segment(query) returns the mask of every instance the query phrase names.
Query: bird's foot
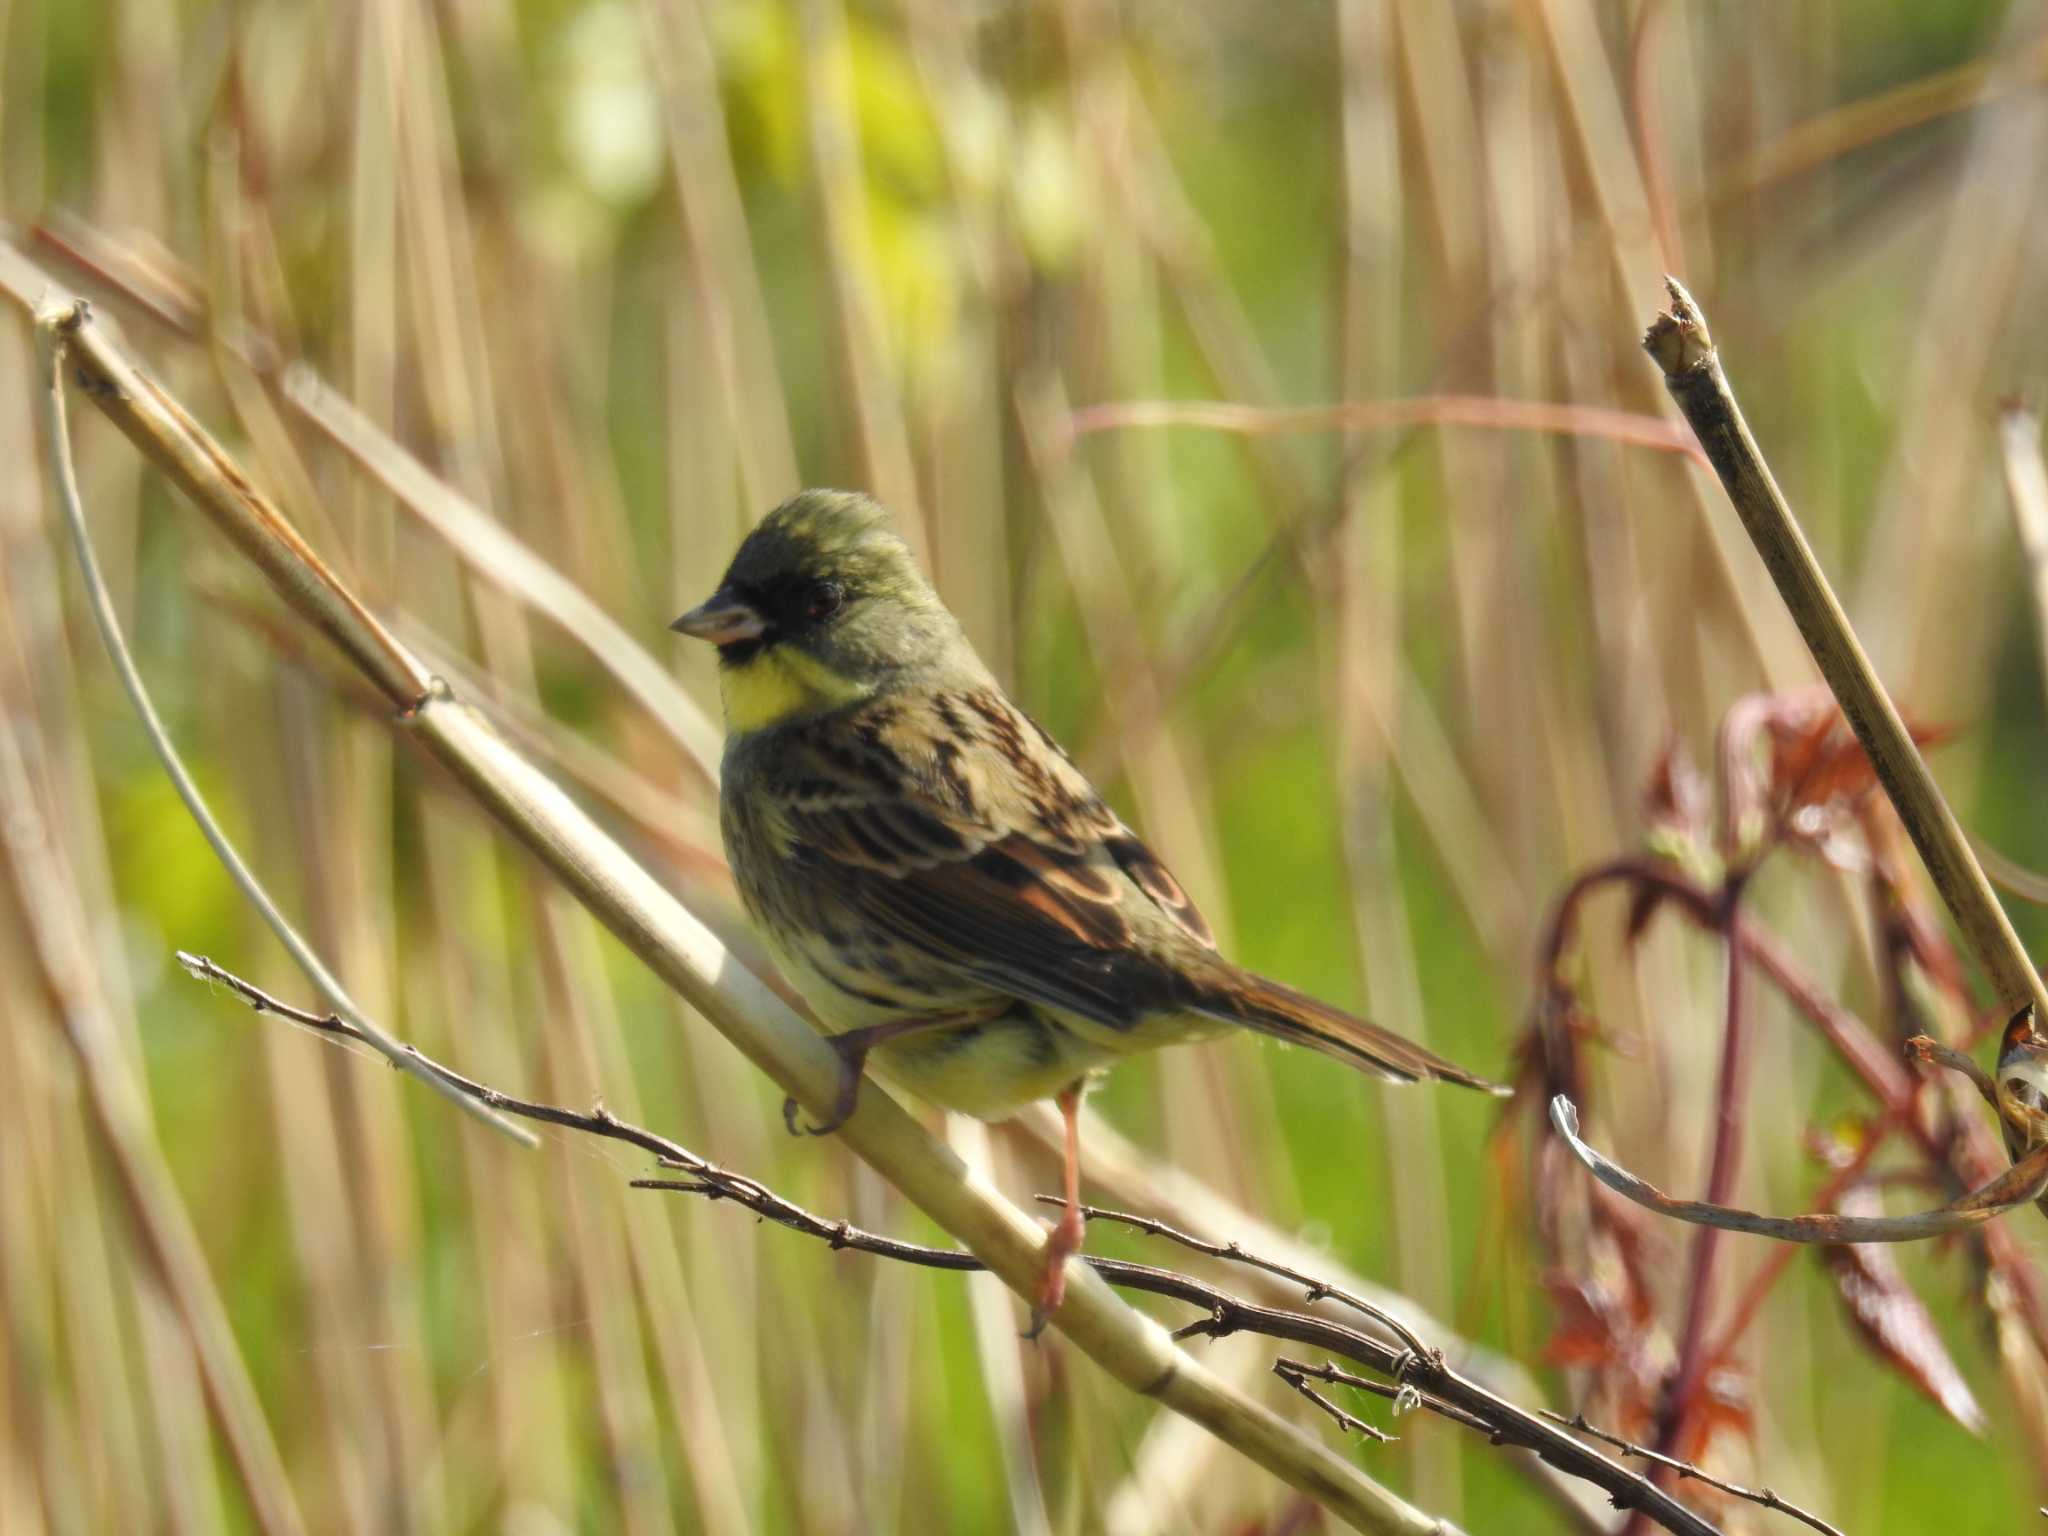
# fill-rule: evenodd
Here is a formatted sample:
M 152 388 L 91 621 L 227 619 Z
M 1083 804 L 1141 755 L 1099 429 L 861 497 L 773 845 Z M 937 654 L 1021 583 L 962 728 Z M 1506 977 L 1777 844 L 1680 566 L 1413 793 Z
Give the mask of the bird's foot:
M 1085 1232 L 1085 1221 L 1077 1204 L 1069 1203 L 1049 1236 L 1045 1252 L 1045 1268 L 1031 1315 L 1030 1326 L 1022 1337 L 1033 1340 L 1040 1336 L 1064 1300 L 1067 1261 L 1081 1251 Z
M 826 1135 L 838 1130 L 854 1114 L 867 1058 L 878 1045 L 914 1034 L 978 1024 L 999 1015 L 1002 1008 L 978 1012 L 943 1014 L 899 1018 L 826 1036 L 825 1041 L 839 1057 L 841 1070 L 831 1112 L 821 1124 L 800 1127 L 797 1118 L 801 1107 L 794 1097 L 786 1098 L 783 1109 L 785 1124 L 790 1134 Z
M 825 1120 L 817 1124 L 804 1126 L 798 1123 L 800 1106 L 795 1096 L 787 1097 L 782 1109 L 788 1134 L 830 1135 L 844 1125 L 856 1110 L 866 1059 L 876 1039 L 863 1029 L 826 1037 L 826 1042 L 839 1058 L 839 1078 L 832 1108 Z

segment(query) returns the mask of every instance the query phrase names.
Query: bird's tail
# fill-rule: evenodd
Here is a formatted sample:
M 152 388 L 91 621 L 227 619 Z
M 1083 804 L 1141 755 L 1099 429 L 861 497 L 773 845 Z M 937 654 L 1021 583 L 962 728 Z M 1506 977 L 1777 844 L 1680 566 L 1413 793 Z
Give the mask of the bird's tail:
M 1241 970 L 1201 1002 L 1199 1011 L 1279 1039 L 1310 1047 L 1383 1079 L 1404 1082 L 1443 1080 L 1501 1095 L 1513 1090 L 1472 1073 L 1410 1041 L 1287 986 Z

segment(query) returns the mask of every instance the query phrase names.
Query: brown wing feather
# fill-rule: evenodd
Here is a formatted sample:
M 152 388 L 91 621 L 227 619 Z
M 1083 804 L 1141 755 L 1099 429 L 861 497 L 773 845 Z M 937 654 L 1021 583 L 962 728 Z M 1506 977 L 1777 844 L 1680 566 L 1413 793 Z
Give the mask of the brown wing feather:
M 1111 811 L 1048 735 L 991 688 L 971 687 L 932 694 L 915 708 L 888 698 L 811 728 L 778 732 L 772 759 L 761 764 L 769 834 L 822 890 L 910 949 L 984 986 L 1122 1029 L 1147 1015 L 1184 1008 L 1192 1001 L 1185 960 L 1213 956 L 1213 938 L 1202 916 L 1169 871 Z
M 1494 1086 L 1404 1039 L 1231 964 L 1215 953 L 1212 930 L 1171 872 L 1110 810 L 1050 736 L 990 687 L 937 692 L 915 708 L 886 699 L 813 728 L 777 732 L 773 760 L 762 765 L 771 836 L 821 889 L 918 954 L 984 987 L 1126 1030 L 1159 1013 L 1199 1014 L 1307 1045 L 1379 1075 L 1404 1080 L 1440 1078 L 1481 1087 Z

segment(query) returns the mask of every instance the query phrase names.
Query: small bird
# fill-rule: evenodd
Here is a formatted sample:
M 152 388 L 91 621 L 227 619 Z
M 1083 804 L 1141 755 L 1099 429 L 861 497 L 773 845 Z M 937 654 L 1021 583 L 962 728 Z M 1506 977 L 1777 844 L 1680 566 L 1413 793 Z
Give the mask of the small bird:
M 2011 1161 L 2017 1163 L 2048 1139 L 2048 1043 L 2035 1033 L 2032 1008 L 2023 1008 L 2012 1016 L 2002 1036 L 2001 1048 L 1988 1097 L 1999 1114 L 2002 1133 Z M 2036 1202 L 2048 1214 L 2048 1195 Z
M 837 1129 L 852 1113 L 870 1052 L 881 1074 L 934 1104 L 994 1121 L 1038 1099 L 1056 1097 L 1065 1118 L 1064 1214 L 1052 1231 L 1033 1332 L 1062 1302 L 1066 1259 L 1080 1249 L 1078 1110 L 1084 1084 L 1123 1056 L 1244 1027 L 1319 1050 L 1386 1080 L 1442 1079 L 1495 1092 L 1506 1091 L 1404 1039 L 1224 959 L 1202 915 L 1166 867 L 1109 808 L 1053 738 L 1007 699 L 874 501 L 855 493 L 811 489 L 777 507 L 744 539 L 714 594 L 671 627 L 715 645 L 726 725 L 720 826 L 739 894 L 773 958 L 825 1027 L 844 1068 L 836 1106 L 816 1135 Z

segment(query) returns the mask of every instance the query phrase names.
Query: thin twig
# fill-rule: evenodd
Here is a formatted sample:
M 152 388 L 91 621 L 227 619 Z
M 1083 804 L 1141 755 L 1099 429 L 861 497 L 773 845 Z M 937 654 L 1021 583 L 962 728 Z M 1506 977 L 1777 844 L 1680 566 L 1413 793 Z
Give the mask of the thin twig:
M 1198 1253 L 1245 1265 L 1302 1286 L 1308 1303 L 1329 1299 L 1355 1310 L 1387 1330 L 1403 1347 L 1416 1354 L 1427 1353 L 1428 1347 L 1405 1323 L 1384 1309 L 1356 1295 L 1297 1268 L 1249 1252 L 1236 1241 L 1216 1242 L 1200 1238 L 1150 1216 L 1083 1204 L 1080 1208 L 1085 1220 L 1103 1220 L 1132 1227 L 1147 1236 L 1161 1237 Z M 1040 1203 L 1065 1208 L 1064 1198 L 1039 1194 Z
M 1530 1430 L 1542 1422 L 1461 1375 L 1409 1327 L 1383 1309 L 1299 1269 L 1262 1257 L 1233 1241 L 1219 1242 L 1201 1238 L 1151 1217 L 1083 1205 L 1084 1216 L 1126 1224 L 1199 1253 L 1237 1263 L 1302 1285 L 1309 1302 L 1330 1299 L 1351 1307 L 1395 1335 L 1399 1348 L 1372 1339 L 1372 1351 L 1361 1353 L 1359 1343 L 1370 1336 L 1322 1317 L 1234 1302 L 1176 1331 L 1176 1338 L 1221 1337 L 1243 1330 L 1317 1345 L 1369 1365 L 1394 1378 L 1397 1390 L 1417 1392 L 1423 1404 L 1496 1440 L 1522 1445 L 1552 1464 L 1603 1486 L 1618 1508 L 1639 1508 L 1662 1524 L 1696 1518 L 1645 1479 L 1639 1487 L 1615 1488 L 1601 1474 L 1555 1461 L 1556 1443 L 1530 1438 Z M 1103 1261 L 1090 1260 L 1111 1280 L 1123 1283 Z M 1038 1196 L 1043 1203 L 1063 1205 L 1058 1197 Z
M 1664 418 L 1613 408 L 1488 396 L 1436 395 L 1402 399 L 1358 401 L 1295 407 L 1266 407 L 1227 401 L 1175 400 L 1106 401 L 1074 409 L 1063 424 L 1069 440 L 1109 430 L 1156 427 L 1193 427 L 1250 435 L 1351 431 L 1416 426 L 1454 426 L 1597 438 L 1704 460 L 1696 445 Z
M 1906 1041 L 1903 1048 L 1908 1056 L 1958 1073 L 1964 1076 L 2002 1119 L 2005 1111 L 1995 1081 L 1973 1058 L 1929 1036 L 1917 1034 Z
M 1969 948 L 1986 973 L 2006 1015 L 2031 1007 L 2037 1022 L 2048 1024 L 2048 995 L 1954 816 L 1864 651 L 1739 411 L 1700 310 L 1676 279 L 1666 279 L 1672 307 L 1652 324 L 1643 342 L 1705 450 L 1809 649 L 1867 754 Z
M 1326 1363 L 1318 1366 L 1281 1356 L 1276 1362 L 1276 1374 L 1282 1374 L 1281 1369 L 1317 1379 L 1347 1386 L 1383 1397 L 1393 1403 L 1395 1415 L 1420 1407 L 1455 1421 L 1479 1433 L 1491 1435 L 1494 1429 L 1485 1420 L 1440 1398 L 1423 1393 L 1411 1385 L 1396 1385 L 1374 1380 Z
M 1379 1443 L 1393 1443 L 1399 1438 L 1341 1408 L 1325 1396 L 1307 1385 L 1307 1380 L 1316 1373 L 1316 1368 L 1284 1357 L 1275 1361 L 1272 1370 L 1276 1376 L 1333 1420 L 1341 1430 L 1354 1430 Z M 1326 1367 L 1331 1374 L 1320 1379 L 1343 1380 L 1348 1384 L 1371 1386 L 1364 1379 Z
M 228 354 L 271 387 L 314 429 L 387 489 L 397 503 L 441 536 L 462 560 L 508 594 L 549 619 L 612 674 L 678 748 L 704 784 L 717 785 L 720 750 L 715 726 L 666 671 L 586 592 L 367 417 L 302 360 L 286 358 L 273 338 L 245 325 L 231 338 L 213 338 Z M 80 224 L 59 228 L 36 226 L 33 235 L 187 340 L 198 340 L 203 318 L 195 298 L 182 302 L 151 289 L 145 279 L 162 275 L 131 260 L 123 247 Z
M 1391 1384 L 1323 1375 L 1391 1398 L 1401 1407 L 1418 1405 L 1486 1436 L 1491 1442 L 1523 1448 L 1565 1473 L 1601 1487 L 1617 1508 L 1641 1508 L 1662 1526 L 1683 1536 L 1715 1536 L 1715 1528 L 1641 1476 L 1464 1376 L 1407 1328 L 1380 1309 L 1316 1278 L 1228 1243 L 1213 1243 L 1144 1216 L 1100 1210 L 1097 1215 L 1302 1284 L 1312 1297 L 1342 1301 L 1395 1333 L 1399 1346 L 1329 1317 L 1258 1305 L 1186 1274 L 1147 1265 L 1090 1257 L 1087 1265 L 1109 1283 L 1193 1305 L 1204 1314 L 1175 1336 L 1219 1338 L 1246 1332 L 1295 1342 L 1358 1362 L 1389 1377 Z M 720 1166 L 655 1132 L 622 1121 L 601 1106 L 585 1113 L 515 1096 L 466 1077 L 409 1046 L 404 1047 L 421 1066 L 458 1090 L 511 1114 L 635 1146 L 686 1177 L 635 1179 L 631 1186 L 732 1202 L 761 1217 L 837 1250 L 850 1250 L 926 1268 L 968 1273 L 986 1268 L 972 1253 L 904 1242 L 813 1213 L 746 1176 Z M 292 1006 L 208 959 L 180 951 L 177 960 L 193 977 L 227 987 L 260 1013 L 273 1014 L 342 1041 L 356 1038 L 345 1021 Z
M 1946 1168 L 1962 1188 L 1981 1182 L 2010 1159 L 1980 1121 L 1964 1120 L 1960 1137 L 1939 1129 L 1917 1110 L 1919 1083 L 1858 1017 L 1830 997 L 1778 936 L 1745 915 L 1736 924 L 1736 936 L 1762 976 L 1823 1035 L 1879 1101 L 1887 1116 L 1913 1138 L 1931 1165 Z M 1546 929 L 1538 957 L 1545 986 L 1563 987 L 1558 971 L 1588 896 L 1608 884 L 1620 883 L 1639 898 L 1654 897 L 1703 929 L 1714 928 L 1714 893 L 1673 864 L 1649 855 L 1630 855 L 1608 861 L 1578 875 L 1560 900 Z M 2030 1332 L 2041 1347 L 2048 1350 L 2048 1307 L 2044 1307 L 2031 1264 L 2023 1260 L 2017 1237 L 2004 1227 L 1990 1225 L 1981 1231 L 1990 1264 L 2012 1282 Z
M 1116 1191 L 1124 1208 L 1154 1210 L 1188 1231 L 1242 1232 L 1242 1244 L 1264 1255 L 1281 1257 L 1296 1267 L 1318 1271 L 1331 1281 L 1394 1312 L 1417 1334 L 1436 1343 L 1464 1374 L 1513 1403 L 1540 1402 L 1543 1393 L 1532 1375 L 1513 1358 L 1492 1352 L 1416 1305 L 1411 1298 L 1379 1288 L 1363 1277 L 1345 1271 L 1338 1259 L 1312 1248 L 1300 1234 L 1277 1229 L 1255 1211 L 1222 1196 L 1187 1173 L 1140 1150 L 1108 1123 L 1095 1117 L 1083 1126 L 1092 1180 L 1106 1191 Z M 1534 1456 L 1518 1467 L 1548 1496 L 1564 1501 L 1578 1527 L 1590 1530 L 1601 1524 L 1597 1486 Z M 1056 1154 L 1062 1143 L 1063 1121 L 1050 1106 L 1035 1106 L 1009 1124 L 1012 1138 L 1041 1154 Z M 1292 1291 L 1294 1283 L 1248 1270 L 1247 1289 L 1257 1300 Z
M 1544 1408 L 1544 1417 L 1613 1446 L 1625 1455 L 1642 1459 L 1676 1472 L 1681 1479 L 1698 1481 L 1730 1495 L 1787 1515 L 1828 1536 L 1845 1536 L 1841 1529 L 1807 1510 L 1784 1499 L 1769 1488 L 1751 1489 L 1709 1474 L 1694 1464 L 1636 1444 L 1592 1425 L 1579 1413 L 1569 1418 Z
M 70 452 L 66 402 L 60 374 L 69 341 L 90 319 L 84 300 L 46 303 L 36 313 L 36 336 L 43 360 L 42 416 L 53 481 L 78 561 L 90 610 L 118 677 L 167 777 L 227 873 L 307 976 L 363 1040 L 398 1067 L 414 1074 L 467 1112 L 526 1147 L 537 1144 L 529 1133 L 416 1068 L 400 1047 L 362 1013 L 308 943 L 293 927 L 225 834 L 170 739 L 123 636 L 113 601 L 102 576 L 83 509 Z

